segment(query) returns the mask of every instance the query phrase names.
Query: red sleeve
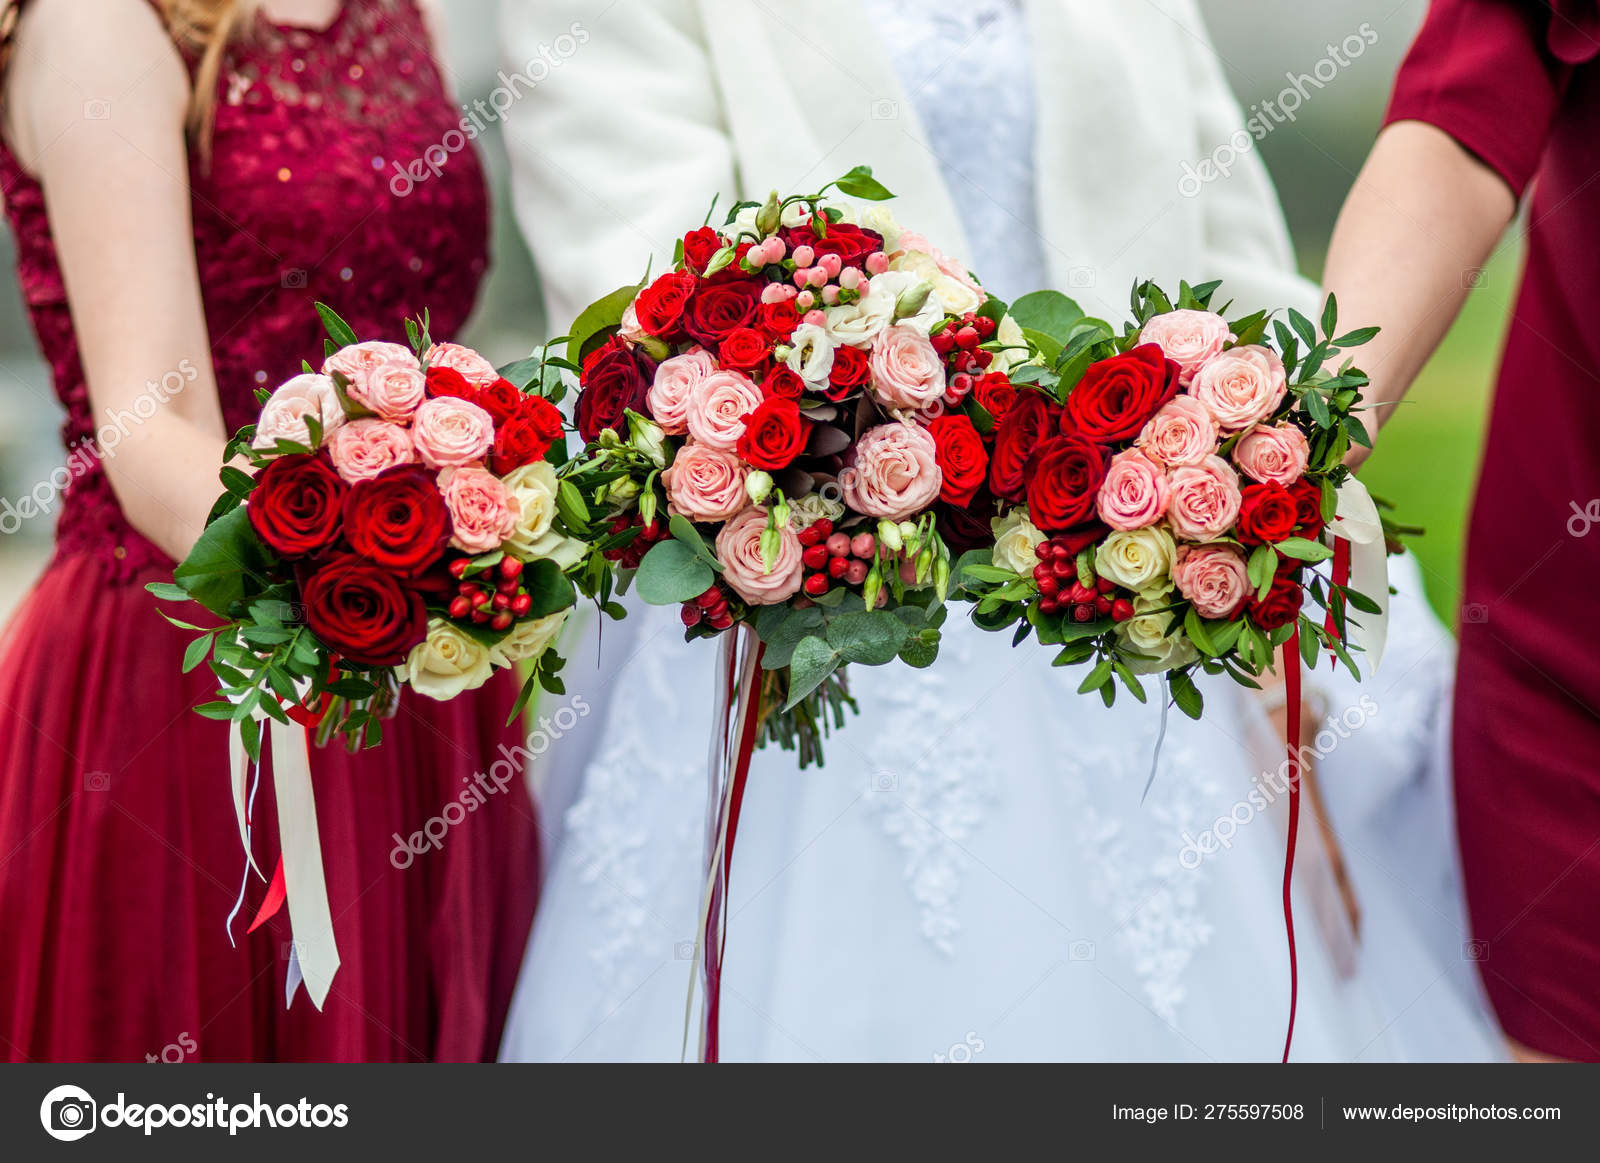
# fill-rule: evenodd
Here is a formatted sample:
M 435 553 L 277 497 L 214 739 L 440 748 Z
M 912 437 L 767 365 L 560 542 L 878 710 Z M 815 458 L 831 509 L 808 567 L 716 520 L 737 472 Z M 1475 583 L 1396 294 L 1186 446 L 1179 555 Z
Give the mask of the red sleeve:
M 1427 16 L 1399 71 L 1384 124 L 1413 119 L 1437 126 L 1496 171 L 1519 198 L 1537 169 L 1550 128 L 1563 97 L 1571 69 L 1549 51 L 1550 8 L 1532 0 L 1431 0 Z

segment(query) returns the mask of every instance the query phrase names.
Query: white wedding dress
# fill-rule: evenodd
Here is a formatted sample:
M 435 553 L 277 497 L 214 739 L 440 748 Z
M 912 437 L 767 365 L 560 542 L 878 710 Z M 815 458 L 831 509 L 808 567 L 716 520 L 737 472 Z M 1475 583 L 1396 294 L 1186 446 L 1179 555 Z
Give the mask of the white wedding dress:
M 1281 905 L 1284 813 L 1249 810 L 1252 786 L 1282 758 L 1253 699 L 1229 682 L 1204 684 L 1208 711 L 1198 724 L 1172 712 L 1152 789 L 1141 804 L 1161 712 L 1122 696 L 1114 710 L 1075 693 L 1082 671 L 1051 668 L 1051 651 L 978 630 L 956 613 L 933 669 L 852 667 L 862 713 L 828 742 L 826 767 L 804 771 L 778 749 L 756 754 L 733 861 L 721 1028 L 723 1060 L 1276 1060 L 1282 1047 L 1290 984 Z M 501 1053 L 511 1060 L 677 1060 L 700 900 L 715 648 L 683 641 L 677 610 L 633 607 L 639 626 L 572 660 L 568 681 L 595 709 L 547 771 L 546 802 L 567 807 Z M 1499 1053 L 1462 952 L 1443 761 L 1454 644 L 1423 603 L 1415 567 L 1398 561 L 1391 639 L 1381 673 L 1362 687 L 1323 668 L 1309 678 L 1339 722 L 1316 769 L 1362 913 L 1359 950 L 1340 938 L 1313 822 L 1304 818 L 1296 900 L 1300 993 L 1293 1057 L 1306 1060 L 1475 1059 Z M 969 231 L 975 268 L 1002 298 L 1048 283 L 1033 231 L 1032 92 L 1016 4 L 984 1 L 945 11 L 893 0 L 865 4 L 895 56 Z M 1208 828 L 1221 846 L 1197 859 Z

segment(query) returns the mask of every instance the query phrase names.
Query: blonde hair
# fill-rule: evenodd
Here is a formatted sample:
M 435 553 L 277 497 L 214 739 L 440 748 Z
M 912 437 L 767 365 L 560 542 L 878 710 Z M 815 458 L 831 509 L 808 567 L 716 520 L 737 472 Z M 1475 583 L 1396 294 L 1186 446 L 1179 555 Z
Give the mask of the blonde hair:
M 208 156 L 219 76 L 228 44 L 245 29 L 260 0 L 159 0 L 174 38 L 197 58 L 187 129 L 204 154 Z

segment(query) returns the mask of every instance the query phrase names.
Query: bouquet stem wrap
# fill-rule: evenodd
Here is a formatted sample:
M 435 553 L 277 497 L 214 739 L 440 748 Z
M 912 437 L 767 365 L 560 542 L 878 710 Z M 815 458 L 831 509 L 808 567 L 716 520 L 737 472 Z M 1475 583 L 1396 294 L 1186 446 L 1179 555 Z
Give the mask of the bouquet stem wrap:
M 1288 787 L 1288 822 L 1282 896 L 1290 972 L 1290 998 L 1288 1023 L 1282 1061 L 1287 1064 L 1292 1042 L 1297 1002 L 1297 962 L 1292 903 L 1292 879 L 1297 837 L 1301 784 L 1300 780 L 1299 749 L 1301 722 L 1301 661 L 1298 631 L 1283 646 L 1286 704 L 1286 739 Z

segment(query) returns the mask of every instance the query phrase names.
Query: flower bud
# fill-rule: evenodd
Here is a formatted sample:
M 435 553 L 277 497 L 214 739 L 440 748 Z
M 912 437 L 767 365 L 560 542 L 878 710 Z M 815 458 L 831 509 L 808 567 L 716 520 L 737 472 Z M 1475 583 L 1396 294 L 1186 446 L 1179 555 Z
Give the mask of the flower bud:
M 876 608 L 879 594 L 882 588 L 883 581 L 880 563 L 875 561 L 871 567 L 863 584 L 863 597 L 866 609 L 870 611 Z
M 935 562 L 933 572 L 936 600 L 942 605 L 948 597 L 951 572 L 951 566 L 948 554 L 942 553 Z
M 778 191 L 773 190 L 757 215 L 756 220 L 757 230 L 764 236 L 772 234 L 781 226 L 781 201 Z
M 655 520 L 657 511 L 657 497 L 653 489 L 641 494 L 639 504 L 639 511 L 643 521 L 646 526 L 653 524 Z
M 759 505 L 766 500 L 773 487 L 773 479 L 768 472 L 760 470 L 754 470 L 746 477 L 745 486 L 747 494 L 752 503 Z
M 643 455 L 657 468 L 665 468 L 667 463 L 663 430 L 653 421 L 629 409 L 626 416 L 630 434 L 630 444 L 635 450 Z
M 894 318 L 897 320 L 914 316 L 923 309 L 933 289 L 932 283 L 927 280 L 922 280 L 900 294 L 896 301 L 894 311 Z
M 604 500 L 609 503 L 623 504 L 639 496 L 641 491 L 639 484 L 633 479 L 626 477 L 622 477 L 609 482 L 604 489 Z
M 899 552 L 904 546 L 900 527 L 897 523 L 887 520 L 880 520 L 878 527 L 878 539 L 882 546 L 893 552 Z M 872 604 L 868 602 L 869 609 Z

